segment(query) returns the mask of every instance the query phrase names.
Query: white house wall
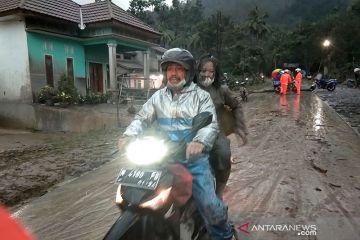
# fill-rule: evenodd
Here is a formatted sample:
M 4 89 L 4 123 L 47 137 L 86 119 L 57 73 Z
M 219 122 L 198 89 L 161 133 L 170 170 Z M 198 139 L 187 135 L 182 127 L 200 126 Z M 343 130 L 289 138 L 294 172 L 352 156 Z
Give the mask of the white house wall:
M 29 60 L 27 46 L 27 41 L 24 21 L 20 20 L 15 17 L 7 17 L 5 18 L 0 18 L 0 102 L 32 102 L 29 67 Z

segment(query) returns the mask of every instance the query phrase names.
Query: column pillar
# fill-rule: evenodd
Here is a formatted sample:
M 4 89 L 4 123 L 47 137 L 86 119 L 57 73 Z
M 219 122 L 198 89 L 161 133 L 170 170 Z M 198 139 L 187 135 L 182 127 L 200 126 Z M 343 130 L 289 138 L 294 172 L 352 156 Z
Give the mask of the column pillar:
M 145 82 L 145 87 L 148 88 L 149 84 L 150 68 L 150 51 L 149 49 L 145 51 L 144 52 L 144 67 L 143 71 Z
M 110 85 L 110 89 L 112 89 L 113 90 L 117 88 L 116 69 L 116 64 L 117 66 L 116 59 L 116 48 L 117 44 L 113 43 L 108 43 L 109 57 L 109 67 Z

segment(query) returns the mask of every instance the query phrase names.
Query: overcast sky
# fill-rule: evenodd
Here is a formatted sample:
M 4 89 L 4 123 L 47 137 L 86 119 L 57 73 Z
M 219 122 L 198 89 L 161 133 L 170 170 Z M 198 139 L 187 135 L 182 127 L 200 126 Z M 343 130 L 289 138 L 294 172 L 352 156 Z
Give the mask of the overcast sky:
M 128 9 L 130 0 L 112 0 L 112 2 L 120 7 L 125 10 L 127 10 Z M 94 0 L 72 0 L 75 2 L 79 4 L 85 4 L 90 3 L 96 1 Z M 172 1 L 173 0 L 165 0 L 166 4 L 171 5 Z

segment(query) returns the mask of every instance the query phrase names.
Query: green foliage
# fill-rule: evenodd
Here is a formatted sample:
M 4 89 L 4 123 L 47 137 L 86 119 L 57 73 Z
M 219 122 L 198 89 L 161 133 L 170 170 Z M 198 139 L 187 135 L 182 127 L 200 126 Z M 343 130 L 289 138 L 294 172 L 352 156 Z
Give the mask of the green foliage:
M 64 74 L 60 76 L 60 79 L 58 83 L 58 92 L 57 97 L 60 102 L 68 103 L 69 104 L 76 103 L 78 100 L 78 95 L 76 87 L 75 87 L 73 78 L 69 77 Z
M 106 94 L 95 94 L 91 93 L 82 99 L 83 102 L 89 104 L 96 104 L 105 103 L 110 99 L 110 95 L 108 93 Z
M 78 93 L 74 85 L 74 82 L 72 78 L 65 76 L 67 75 L 62 75 L 58 83 L 58 90 L 48 85 L 46 85 L 40 89 L 38 97 L 38 101 L 41 103 L 46 103 L 51 100 L 51 105 L 54 103 L 59 103 L 67 105 L 74 104 L 93 104 L 106 103 L 111 98 L 110 93 L 102 94 L 96 94 L 90 93 L 89 95 L 83 96 Z
M 173 6 L 166 6 L 162 0 L 131 0 L 130 11 L 162 33 L 161 44 L 164 48 L 181 47 L 190 50 L 196 58 L 206 52 L 212 53 L 220 60 L 223 71 L 237 75 L 243 78 L 248 77 L 255 80 L 261 71 L 268 77 L 273 69 L 280 67 L 285 63 L 297 63 L 308 72 L 314 74 L 322 70 L 325 60 L 330 59 L 329 68 L 334 77 L 344 78 L 352 73 L 352 69 L 360 64 L 360 33 L 360 0 L 322 0 L 316 1 L 306 0 L 302 1 L 284 0 L 263 1 L 257 6 L 258 1 L 246 0 L 229 0 L 225 1 L 221 0 L 173 0 Z M 330 38 L 333 44 L 326 51 L 320 44 L 326 38 Z
M 53 101 L 55 98 L 57 94 L 57 93 L 56 89 L 48 85 L 44 85 L 40 90 L 38 96 L 38 101 L 41 103 L 46 103 L 47 100 Z

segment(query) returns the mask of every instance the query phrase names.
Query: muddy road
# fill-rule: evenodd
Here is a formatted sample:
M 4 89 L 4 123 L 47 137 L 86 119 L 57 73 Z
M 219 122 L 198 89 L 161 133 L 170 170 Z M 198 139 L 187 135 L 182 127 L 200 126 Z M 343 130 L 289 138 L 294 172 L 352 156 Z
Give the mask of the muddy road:
M 232 150 L 236 159 L 224 197 L 229 207 L 229 214 L 242 239 L 334 239 L 349 240 L 360 239 L 360 138 L 338 114 L 313 93 L 304 91 L 300 97 L 291 94 L 283 98 L 271 93 L 263 93 L 251 94 L 248 102 L 244 105 L 249 131 L 249 142 L 246 146 L 238 147 L 235 141 L 232 141 Z M 72 180 L 63 183 L 48 193 L 14 210 L 14 214 L 40 239 L 101 239 L 119 213 L 114 204 L 113 198 L 116 187 L 113 183 L 118 169 L 126 163 L 120 159 L 115 159 L 95 170 Z
M 250 234 L 240 231 L 241 236 L 246 239 L 360 239 L 360 163 L 359 159 L 360 149 L 360 139 L 350 127 L 341 120 L 337 113 L 315 95 L 309 92 L 303 94 L 299 97 L 292 95 L 282 98 L 262 94 L 258 96 L 262 101 L 250 101 L 246 106 L 247 117 L 251 136 L 249 145 L 232 149 L 239 159 L 238 164 L 234 165 L 226 197 L 226 201 L 229 206 L 231 216 L 238 226 L 249 223 L 248 228 L 244 227 Z M 303 232 L 296 230 L 287 231 L 291 225 L 298 225 L 299 229 L 311 229 Z
M 24 204 L 31 198 L 40 196 L 51 190 L 52 187 L 58 183 L 77 177 L 100 166 L 113 159 L 112 155 L 116 150 L 116 140 L 122 132 L 122 129 L 111 129 L 107 130 L 91 131 L 87 133 L 50 133 L 0 129 L 0 203 L 10 206 L 15 206 Z

